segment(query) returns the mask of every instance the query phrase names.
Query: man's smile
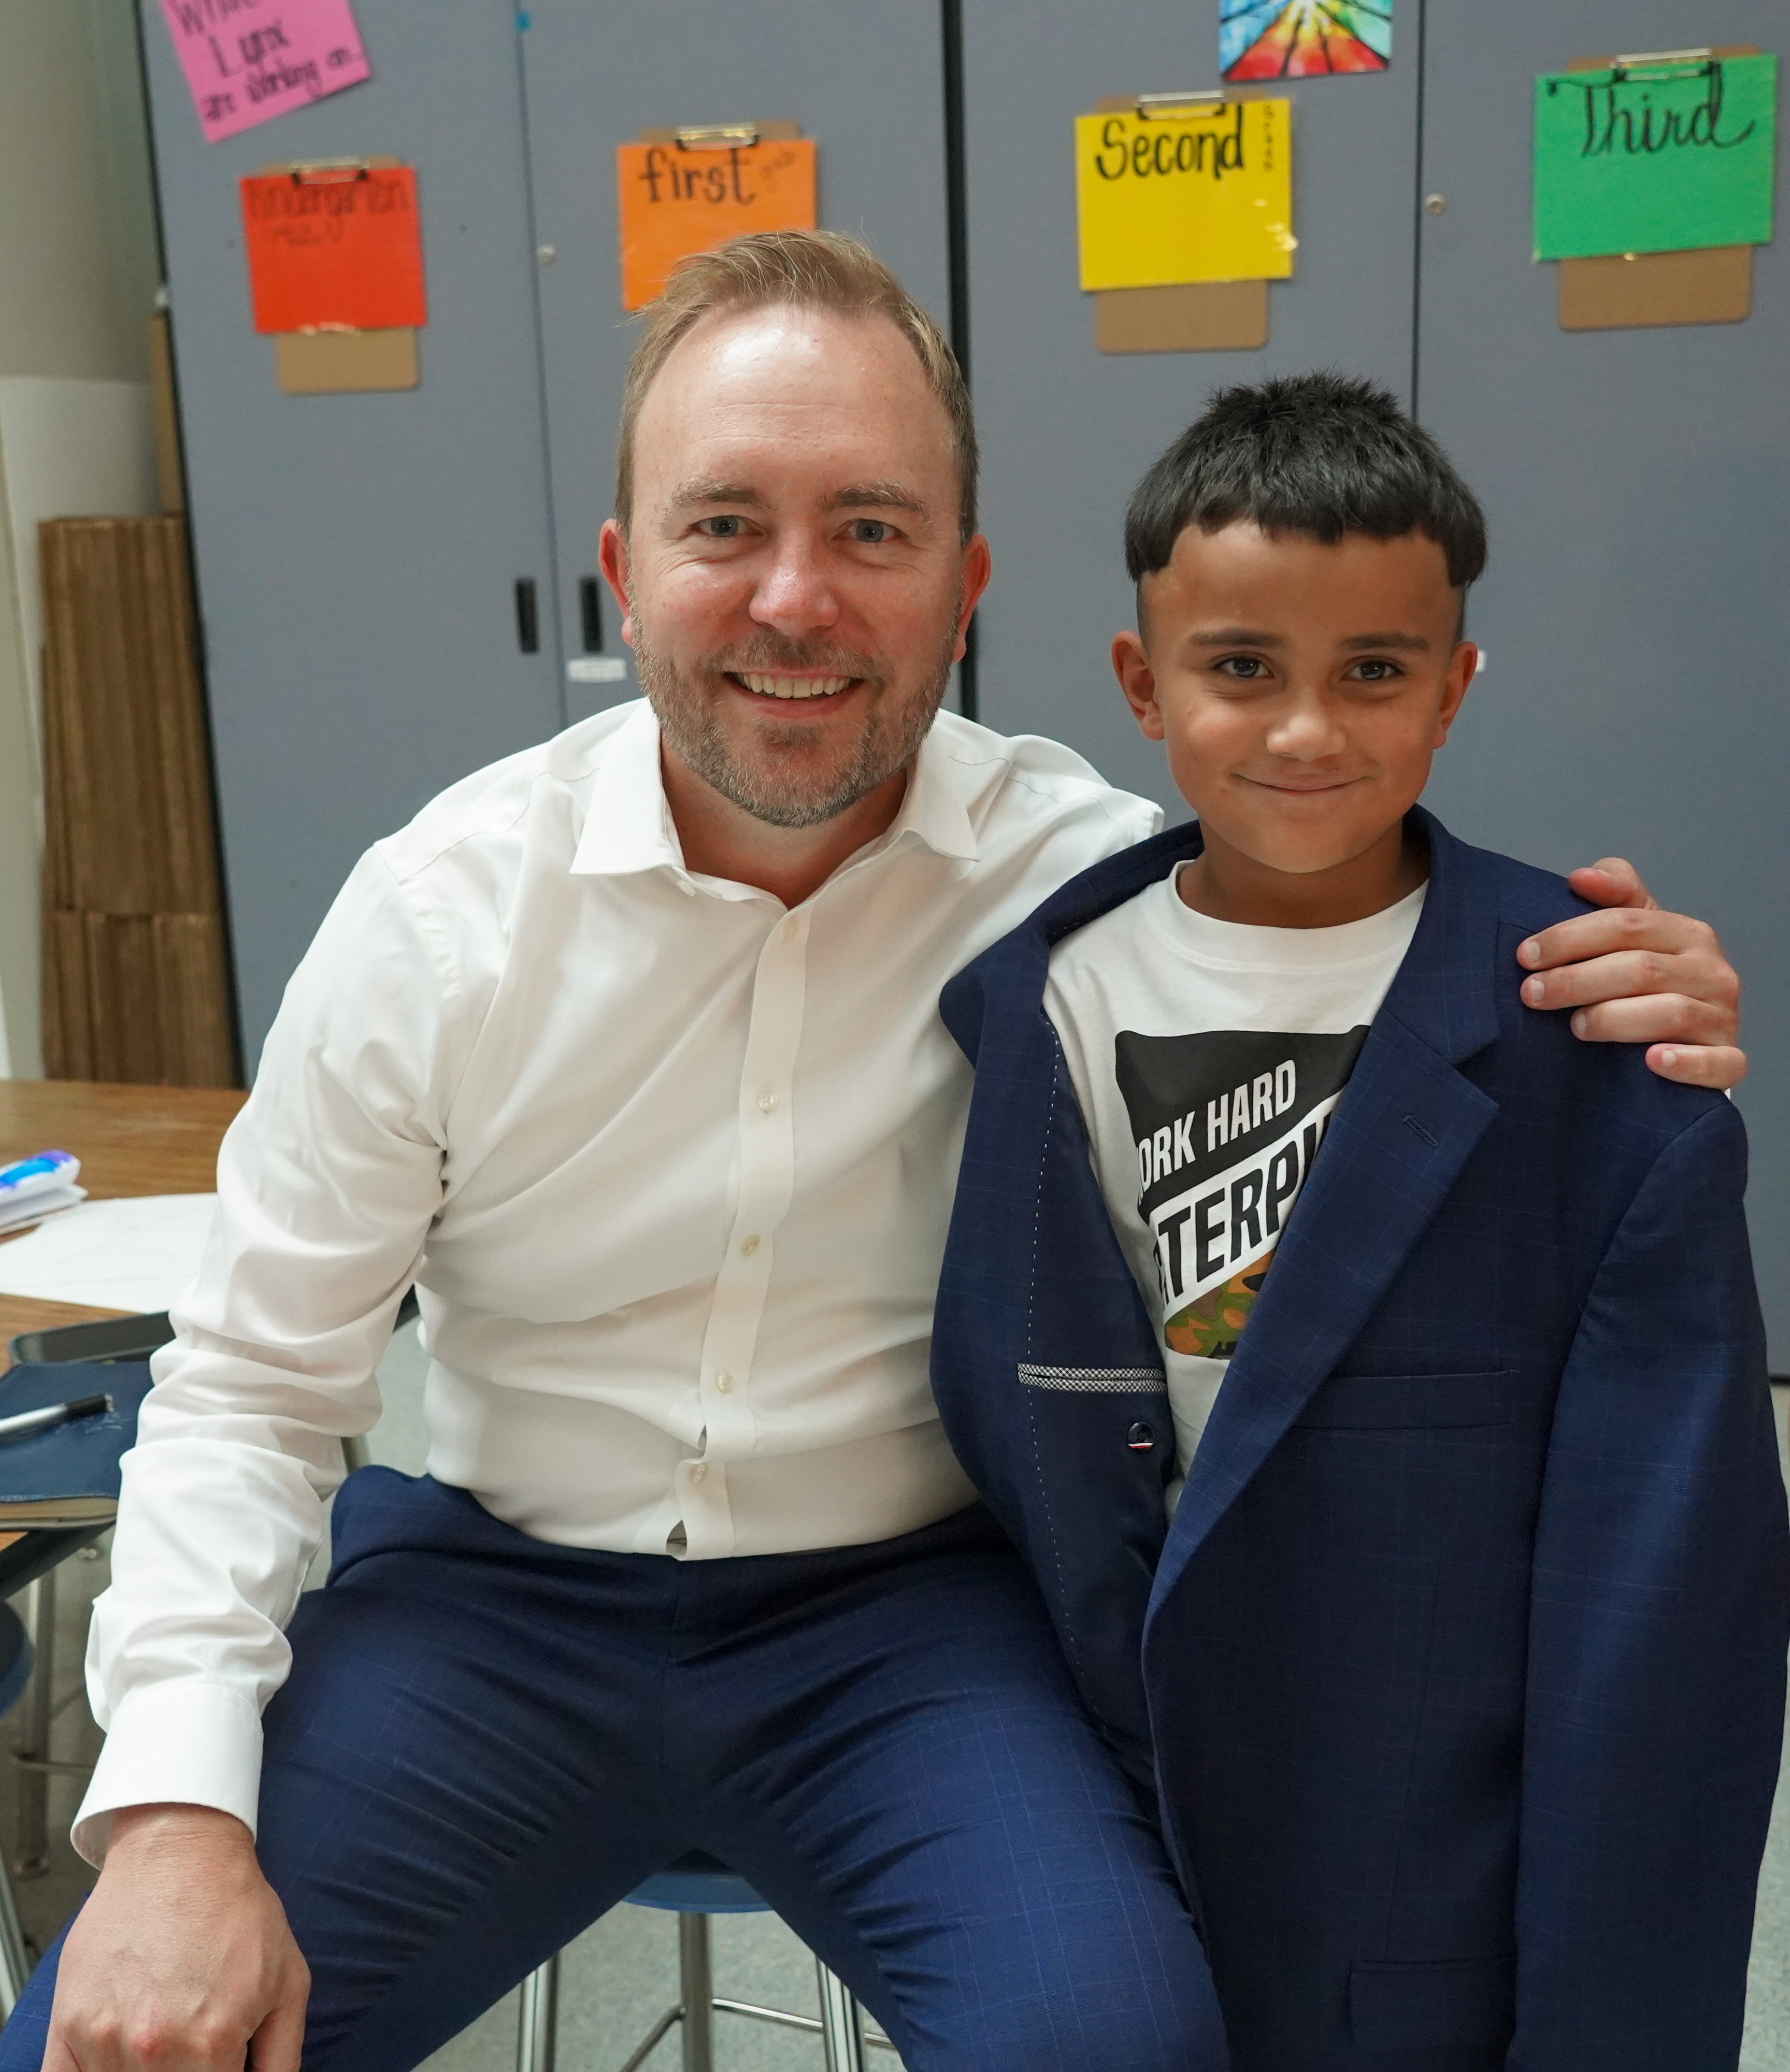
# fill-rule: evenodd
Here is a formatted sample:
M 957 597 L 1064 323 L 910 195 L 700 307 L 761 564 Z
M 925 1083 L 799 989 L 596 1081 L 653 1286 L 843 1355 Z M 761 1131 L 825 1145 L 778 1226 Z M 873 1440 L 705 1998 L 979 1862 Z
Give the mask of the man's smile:
M 729 680 L 743 689 L 755 695 L 788 701 L 836 697 L 862 680 L 839 675 L 812 676 L 776 673 L 729 672 Z

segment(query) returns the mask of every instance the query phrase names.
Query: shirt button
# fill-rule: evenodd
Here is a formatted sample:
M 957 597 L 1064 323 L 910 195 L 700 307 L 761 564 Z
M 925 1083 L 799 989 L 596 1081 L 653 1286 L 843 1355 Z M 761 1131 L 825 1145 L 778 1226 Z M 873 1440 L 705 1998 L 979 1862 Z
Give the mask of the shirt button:
M 699 1462 L 693 1465 L 689 1471 L 689 1479 L 693 1484 L 700 1483 L 705 1478 L 706 1472 L 706 1465 Z
M 757 1235 L 752 1235 L 746 1237 L 741 1243 L 739 1248 L 742 1256 L 750 1256 L 755 1253 L 759 1247 L 760 1240 Z
M 730 1371 L 723 1370 L 718 1372 L 714 1378 L 715 1388 L 721 1393 L 730 1392 L 734 1386 L 734 1379 Z
M 773 1092 L 761 1092 L 757 1098 L 756 1105 L 762 1112 L 770 1114 L 777 1106 L 777 1097 Z

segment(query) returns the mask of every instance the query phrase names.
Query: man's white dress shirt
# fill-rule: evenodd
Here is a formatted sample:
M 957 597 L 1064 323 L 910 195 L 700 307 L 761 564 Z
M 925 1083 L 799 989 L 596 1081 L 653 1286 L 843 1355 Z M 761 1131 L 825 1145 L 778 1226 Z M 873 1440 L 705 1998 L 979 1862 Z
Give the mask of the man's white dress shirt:
M 640 702 L 606 713 L 455 785 L 358 865 L 288 988 L 251 1096 L 220 1152 L 218 1215 L 126 1463 L 111 1587 L 95 1607 L 88 1688 L 108 1741 L 76 1825 L 76 1844 L 97 1860 L 113 1808 L 162 1800 L 208 1803 L 255 1825 L 261 1708 L 287 1673 L 289 1620 L 342 1470 L 339 1441 L 376 1421 L 375 1369 L 403 1291 L 416 1281 L 428 1351 L 429 1470 L 530 1536 L 567 1545 L 700 1560 L 863 1543 L 916 1530 L 973 1500 L 940 1427 L 928 1382 L 928 1335 L 970 1079 L 936 1011 L 944 980 L 1076 871 L 1154 831 L 1157 808 L 1108 787 L 1072 751 L 1036 738 L 1005 738 L 944 713 L 926 739 L 896 821 L 793 911 L 761 890 L 686 871 L 663 791 L 656 721 Z

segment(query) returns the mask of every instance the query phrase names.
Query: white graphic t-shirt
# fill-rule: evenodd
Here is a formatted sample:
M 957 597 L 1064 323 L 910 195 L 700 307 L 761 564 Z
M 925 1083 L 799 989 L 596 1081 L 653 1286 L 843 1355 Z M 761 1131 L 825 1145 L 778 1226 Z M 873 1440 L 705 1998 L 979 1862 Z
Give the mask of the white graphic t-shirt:
M 1176 1440 L 1179 1489 L 1283 1230 L 1368 1032 L 1417 929 L 1425 888 L 1368 919 L 1325 929 L 1286 929 L 1221 923 L 1187 907 L 1171 876 L 1066 939 L 1053 950 L 1043 1004 L 1061 1038 L 1109 1212 L 1152 1315 L 1163 1348 Z

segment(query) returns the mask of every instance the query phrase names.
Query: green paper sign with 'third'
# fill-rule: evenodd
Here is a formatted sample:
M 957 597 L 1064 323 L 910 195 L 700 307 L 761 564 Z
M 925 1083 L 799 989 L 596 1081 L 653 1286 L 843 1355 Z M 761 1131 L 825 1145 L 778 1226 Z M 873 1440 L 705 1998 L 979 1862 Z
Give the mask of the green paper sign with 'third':
M 1543 76 L 1535 84 L 1534 257 L 1539 261 L 1767 243 L 1772 236 L 1777 59 L 1764 55 L 1730 58 L 1693 57 Z

